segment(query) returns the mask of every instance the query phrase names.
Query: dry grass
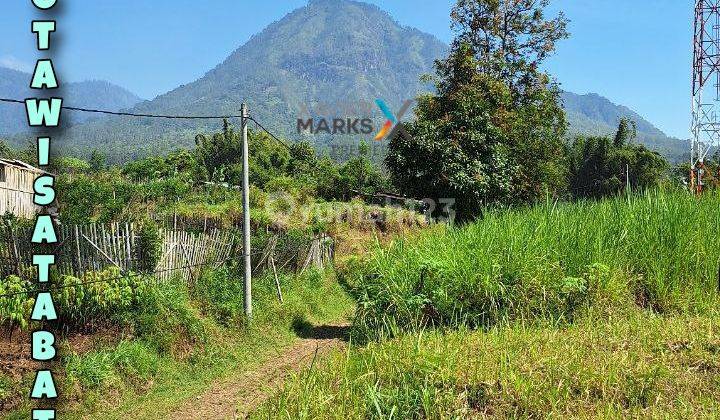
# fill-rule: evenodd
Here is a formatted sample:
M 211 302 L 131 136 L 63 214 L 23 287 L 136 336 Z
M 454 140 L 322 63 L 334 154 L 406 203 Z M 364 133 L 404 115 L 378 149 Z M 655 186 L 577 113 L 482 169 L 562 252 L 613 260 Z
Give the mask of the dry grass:
M 585 320 L 567 328 L 514 326 L 489 332 L 462 331 L 445 334 L 438 332 L 406 336 L 337 355 L 333 361 L 319 370 L 305 372 L 288 382 L 284 391 L 256 413 L 255 418 L 316 419 L 415 418 L 610 418 L 631 417 L 654 418 L 708 418 L 716 416 L 720 403 L 720 332 L 718 315 L 663 317 L 638 309 L 622 319 L 599 322 Z

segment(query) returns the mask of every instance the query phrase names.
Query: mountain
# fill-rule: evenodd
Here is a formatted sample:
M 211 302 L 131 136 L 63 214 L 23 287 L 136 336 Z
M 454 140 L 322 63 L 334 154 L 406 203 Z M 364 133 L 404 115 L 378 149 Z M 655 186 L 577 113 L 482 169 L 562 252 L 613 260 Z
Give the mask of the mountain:
M 346 151 L 358 144 L 358 136 L 332 136 L 297 134 L 297 119 L 313 116 L 359 118 L 373 118 L 377 128 L 385 120 L 373 102 L 378 98 L 384 99 L 394 111 L 404 102 L 432 89 L 419 81 L 421 75 L 433 72 L 433 62 L 447 55 L 448 46 L 433 36 L 400 24 L 377 6 L 350 0 L 311 0 L 307 6 L 297 9 L 266 28 L 235 51 L 223 62 L 196 81 L 179 87 L 152 100 L 138 103 L 134 95 L 123 103 L 99 108 L 114 109 L 131 106 L 134 113 L 168 115 L 238 115 L 241 102 L 248 102 L 251 115 L 269 129 L 292 140 L 304 138 L 325 149 Z M 171 120 L 112 116 L 96 118 L 79 125 L 79 120 L 55 140 L 66 151 L 85 155 L 94 148 L 100 148 L 115 161 L 131 160 L 153 153 L 166 152 L 179 147 L 192 147 L 197 133 L 221 128 L 221 122 L 216 120 Z M 629 108 L 617 105 L 596 94 L 581 95 L 565 92 L 562 97 L 570 125 L 569 134 L 613 135 L 621 117 L 631 118 L 638 124 L 639 140 L 674 160 L 685 153 L 685 144 L 666 135 Z M 104 99 L 106 95 L 94 95 L 91 88 L 85 95 L 66 96 L 68 104 L 80 104 L 81 100 Z M 26 86 L 30 76 L 22 75 L 19 86 Z M 13 117 L 13 123 L 22 125 L 23 118 Z
M 86 108 L 91 108 L 115 111 L 130 108 L 139 103 L 141 99 L 125 89 L 105 81 L 89 81 L 61 84 L 60 88 L 56 91 L 38 91 L 28 88 L 33 75 L 10 69 L 0 67 L 0 97 L 21 100 L 30 97 L 37 97 L 39 92 L 43 95 L 51 94 L 63 97 L 65 105 Z M 21 105 L 0 103 L 0 135 L 6 136 L 24 132 L 28 130 L 25 108 Z M 63 123 L 69 125 L 82 123 L 92 118 L 91 114 L 68 111 Z
M 402 26 L 387 13 L 373 5 L 347 0 L 312 0 L 308 5 L 296 10 L 269 26 L 231 54 L 225 61 L 199 79 L 133 108 L 136 113 L 188 115 L 218 115 L 237 114 L 242 102 L 247 101 L 252 116 L 268 128 L 294 139 L 298 138 L 297 119 L 320 109 L 338 110 L 338 117 L 361 117 L 377 116 L 376 125 L 382 124 L 381 114 L 374 104 L 375 99 L 383 98 L 394 111 L 404 102 L 429 88 L 419 81 L 421 75 L 432 71 L 434 60 L 447 54 L 447 46 L 435 37 L 412 28 Z M 220 121 L 175 121 L 110 117 L 67 130 L 65 147 L 71 150 L 97 146 L 98 137 L 106 143 L 104 149 L 123 154 L 125 159 L 137 157 L 146 153 L 192 146 L 198 130 L 220 129 Z M 320 143 L 328 140 L 317 138 Z
M 688 142 L 671 137 L 663 132 L 636 112 L 624 106 L 615 104 L 606 98 L 594 93 L 581 95 L 570 92 L 562 92 L 561 97 L 569 125 L 568 136 L 573 137 L 578 135 L 595 136 L 611 136 L 615 134 L 619 123 L 622 118 L 630 119 L 636 123 L 638 135 L 638 142 L 645 145 L 654 150 L 658 151 L 672 161 L 676 162 L 682 160 L 687 153 Z

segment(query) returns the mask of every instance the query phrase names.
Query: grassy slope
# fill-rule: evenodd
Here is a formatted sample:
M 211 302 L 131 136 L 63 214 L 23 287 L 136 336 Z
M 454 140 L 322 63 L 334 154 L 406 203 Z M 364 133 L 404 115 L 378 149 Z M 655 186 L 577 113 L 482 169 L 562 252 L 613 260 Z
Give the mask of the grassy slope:
M 434 332 L 408 336 L 336 356 L 332 362 L 318 370 L 302 373 L 288 382 L 283 392 L 255 413 L 254 418 L 318 419 L 373 418 L 441 418 L 524 417 L 535 418 L 600 417 L 689 418 L 712 417 L 720 407 L 720 392 L 718 376 L 720 369 L 720 319 L 717 315 L 665 317 L 638 311 L 625 317 L 607 322 L 583 321 L 566 328 L 512 326 L 485 333 L 461 331 L 444 334 Z
M 300 278 L 282 278 L 285 302 L 282 306 L 277 302 L 272 281 L 266 278 L 255 280 L 255 315 L 251 326 L 242 325 L 242 295 L 239 291 L 242 282 L 235 277 L 204 277 L 197 293 L 190 294 L 189 290 L 176 286 L 161 288 L 156 296 L 161 305 L 150 310 L 134 312 L 132 316 L 137 318 L 134 335 L 128 335 L 116 345 L 95 347 L 92 351 L 81 354 L 65 349 L 62 356 L 62 400 L 75 402 L 59 408 L 63 418 L 155 418 L 168 414 L 177 403 L 204 392 L 213 381 L 259 365 L 291 344 L 297 337 L 293 327 L 302 321 L 318 324 L 335 321 L 348 316 L 352 310 L 352 302 L 330 274 L 310 273 Z M 6 413 L 8 418 L 28 418 L 28 406 L 13 413 Z
M 619 198 L 598 203 L 550 204 L 522 210 L 488 214 L 482 221 L 462 229 L 427 234 L 417 241 L 399 241 L 386 250 L 378 250 L 372 259 L 347 275 L 349 283 L 358 285 L 359 309 L 356 324 L 358 331 L 371 338 L 397 329 L 406 330 L 429 323 L 450 326 L 463 325 L 489 327 L 509 320 L 549 319 L 559 322 L 571 321 L 589 308 L 610 311 L 618 305 L 640 305 L 662 313 L 702 311 L 716 303 L 720 252 L 720 195 L 711 193 L 699 200 L 683 192 L 656 192 L 630 198 Z
M 607 417 L 630 416 L 681 417 L 711 416 L 719 407 L 720 337 L 718 333 L 718 263 L 720 259 L 720 194 L 709 194 L 698 200 L 683 192 L 655 191 L 638 197 L 613 199 L 597 203 L 553 204 L 515 211 L 488 214 L 482 221 L 462 229 L 429 232 L 416 241 L 399 241 L 388 249 L 378 249 L 369 261 L 349 269 L 346 279 L 357 286 L 358 308 L 355 321 L 356 339 L 396 337 L 338 357 L 330 366 L 301 375 L 288 383 L 287 388 L 257 413 L 257 417 L 314 418 L 462 418 L 470 416 L 521 417 Z

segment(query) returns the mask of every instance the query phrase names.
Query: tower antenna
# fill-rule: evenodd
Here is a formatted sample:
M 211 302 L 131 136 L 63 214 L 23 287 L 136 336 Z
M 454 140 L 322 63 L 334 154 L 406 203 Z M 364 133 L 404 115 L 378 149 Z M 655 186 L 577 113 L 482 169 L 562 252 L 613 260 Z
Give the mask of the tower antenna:
M 696 0 L 695 7 L 693 72 L 692 95 L 692 117 L 691 164 L 690 185 L 691 189 L 697 193 L 702 192 L 704 184 L 705 166 L 705 161 L 710 151 L 720 146 L 720 0 Z

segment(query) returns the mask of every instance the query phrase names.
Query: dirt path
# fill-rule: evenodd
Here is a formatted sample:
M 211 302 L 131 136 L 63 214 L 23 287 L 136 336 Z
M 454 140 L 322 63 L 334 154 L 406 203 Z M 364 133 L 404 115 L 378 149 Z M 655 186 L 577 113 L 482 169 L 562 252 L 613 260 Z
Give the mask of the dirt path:
M 329 353 L 333 349 L 342 348 L 347 340 L 348 325 L 332 325 L 313 328 L 308 337 L 303 338 L 288 349 L 255 369 L 214 384 L 208 391 L 198 397 L 188 400 L 172 414 L 172 419 L 182 420 L 209 419 L 243 419 L 276 391 L 288 375 L 310 365 L 317 354 L 318 358 Z

